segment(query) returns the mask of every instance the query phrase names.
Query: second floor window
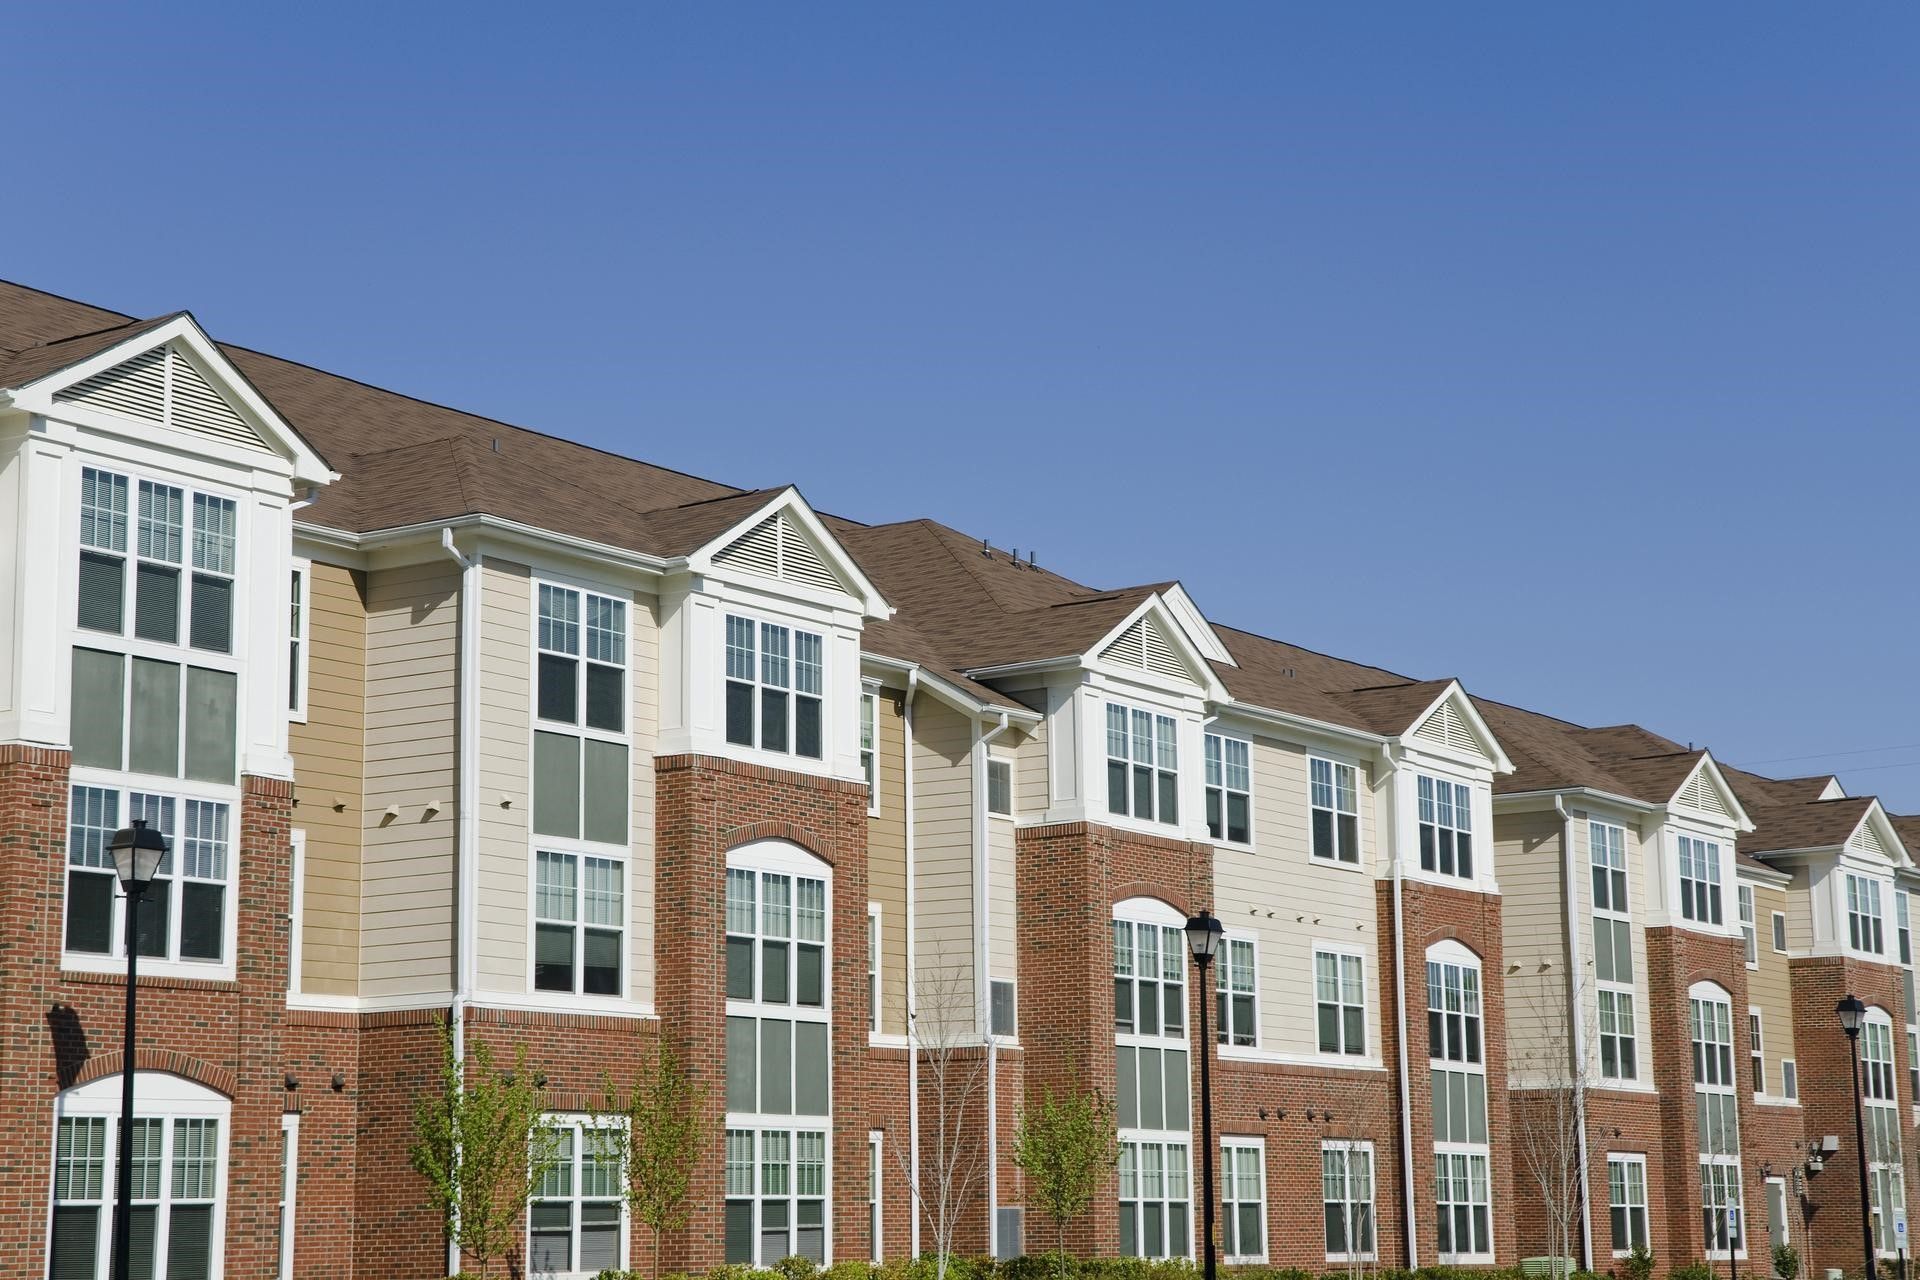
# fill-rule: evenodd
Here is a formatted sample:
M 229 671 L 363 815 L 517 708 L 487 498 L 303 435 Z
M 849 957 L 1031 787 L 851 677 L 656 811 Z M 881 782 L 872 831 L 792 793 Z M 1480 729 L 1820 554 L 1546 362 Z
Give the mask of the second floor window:
M 619 859 L 540 850 L 536 856 L 534 984 L 537 990 L 576 994 L 615 996 L 621 995 L 625 923 L 624 862 Z
M 1423 871 L 1470 880 L 1474 878 L 1474 859 L 1471 829 L 1471 792 L 1467 786 L 1422 775 L 1417 780 L 1419 815 L 1420 863 Z
M 187 646 L 221 654 L 232 653 L 237 507 L 233 500 L 144 479 L 133 485 L 127 476 L 88 467 L 82 473 L 78 626 L 124 636 L 130 614 L 133 639 L 159 644 Z M 137 491 L 137 508 L 129 520 L 129 490 Z
M 1112 702 L 1107 704 L 1108 812 L 1169 824 L 1178 824 L 1178 779 L 1176 725 L 1174 718 Z
M 1745 962 L 1748 967 L 1756 967 L 1758 956 L 1755 900 L 1753 886 L 1745 884 L 1737 884 L 1736 890 L 1739 921 L 1743 937 Z
M 879 810 L 877 759 L 878 727 L 878 694 L 869 691 L 862 693 L 860 708 L 860 750 L 862 770 L 867 790 L 869 814 L 877 814 Z
M 1846 880 L 1849 944 L 1852 950 L 1878 956 L 1884 954 L 1884 942 L 1879 881 L 1847 873 Z
M 1681 835 L 1677 841 L 1681 914 L 1685 919 L 1704 924 L 1719 925 L 1723 919 L 1721 891 L 1721 849 L 1719 843 Z
M 627 732 L 627 609 L 624 601 L 566 587 L 540 583 L 538 590 L 538 683 L 532 757 L 533 806 L 532 829 L 537 835 L 619 847 L 627 845 L 631 789 Z
M 1251 839 L 1250 818 L 1251 790 L 1250 746 L 1246 740 L 1208 733 L 1205 737 L 1206 803 L 1208 830 L 1212 839 L 1238 843 L 1249 843 Z
M 1312 757 L 1309 762 L 1311 827 L 1311 857 L 1355 865 L 1359 862 L 1356 772 L 1352 765 Z
M 1242 939 L 1227 939 L 1220 950 L 1217 962 L 1216 989 L 1218 1022 L 1217 1031 L 1218 1042 L 1223 1045 L 1252 1046 L 1258 1041 L 1255 1014 L 1256 968 L 1253 942 Z
M 1428 1012 L 1430 1055 L 1433 1059 L 1477 1064 L 1481 1062 L 1482 1026 L 1479 969 L 1470 965 L 1431 959 L 1427 963 Z
M 1316 950 L 1314 954 L 1318 1040 L 1319 1052 L 1363 1056 L 1366 1050 L 1363 962 L 1357 955 Z
M 824 641 L 820 634 L 731 615 L 726 618 L 726 740 L 732 744 L 814 759 L 823 758 Z
M 136 946 L 141 957 L 216 963 L 226 958 L 227 904 L 231 870 L 230 807 L 227 803 L 76 784 L 70 794 L 65 949 L 70 953 L 123 956 L 126 898 L 121 894 L 108 844 L 115 830 L 139 817 L 166 837 L 170 849 L 140 902 L 136 926 Z

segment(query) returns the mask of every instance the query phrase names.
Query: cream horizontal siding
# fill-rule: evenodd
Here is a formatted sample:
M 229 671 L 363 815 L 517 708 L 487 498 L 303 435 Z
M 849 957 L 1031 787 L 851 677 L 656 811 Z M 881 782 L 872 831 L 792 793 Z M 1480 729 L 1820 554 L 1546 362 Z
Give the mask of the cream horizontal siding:
M 1015 821 L 1022 814 L 1017 782 L 1020 761 L 1028 735 L 1011 725 L 989 747 L 993 758 L 1007 761 L 1014 817 L 989 816 L 987 823 L 987 849 L 988 967 L 991 978 L 1017 979 L 1017 889 Z
M 1511 975 L 1505 979 L 1505 1008 L 1508 1031 L 1509 1067 L 1517 1085 L 1565 1084 L 1572 1067 L 1570 1055 L 1573 1032 L 1566 941 L 1566 904 L 1563 889 L 1563 825 L 1560 815 L 1550 810 L 1498 815 L 1494 822 L 1494 852 L 1502 894 L 1503 949 Z M 1582 986 L 1590 986 L 1591 963 L 1583 965 Z M 1590 962 L 1590 943 L 1583 943 L 1583 959 Z M 1593 1020 L 1583 1007 L 1583 1021 Z
M 1636 824 L 1572 809 L 1574 846 L 1574 894 L 1586 991 L 1583 1002 L 1592 1059 L 1591 1074 L 1595 1083 L 1605 1085 L 1624 1084 L 1630 1087 L 1650 1088 L 1654 1080 L 1655 1049 L 1651 1036 L 1645 926 L 1653 901 L 1653 889 L 1647 879 L 1646 869 L 1657 864 L 1658 833 L 1644 841 Z M 1597 820 L 1624 827 L 1632 962 L 1637 1076 L 1630 1082 L 1601 1081 L 1598 1063 L 1598 1004 L 1593 989 L 1593 896 L 1591 860 L 1591 823 Z
M 1772 950 L 1771 912 L 1787 910 L 1788 894 L 1784 889 L 1754 886 L 1757 966 L 1747 973 L 1749 1005 L 1761 1011 L 1766 1094 L 1782 1096 L 1782 1060 L 1796 1058 L 1793 1036 L 1793 1006 L 1788 956 Z M 1894 944 L 1892 912 L 1888 910 L 1888 942 Z M 1892 1011 L 1897 1023 L 1904 1013 L 1897 1009 Z
M 360 994 L 364 997 L 442 992 L 450 989 L 454 906 L 458 616 L 459 572 L 449 561 L 373 572 L 367 582 L 364 827 L 361 914 Z M 425 806 L 440 803 L 441 811 L 427 816 Z
M 306 832 L 300 984 L 304 993 L 351 996 L 358 994 L 361 916 L 361 858 L 367 629 L 362 575 L 337 566 L 314 562 L 308 572 L 306 721 L 289 725 L 289 744 L 295 767 L 295 826 Z
M 1048 751 L 1048 728 L 1052 717 L 1046 716 L 1027 733 L 1008 732 L 1014 739 L 1013 797 L 1016 816 L 1023 820 L 1035 820 L 1043 816 L 1051 803 Z M 1047 709 L 1049 692 L 1042 689 L 1020 695 L 1023 701 L 1031 701 L 1044 713 Z
M 478 709 L 478 890 L 476 906 L 476 983 L 479 990 L 516 995 L 532 990 L 528 951 L 530 920 L 530 775 L 533 624 L 532 581 L 528 567 L 488 558 L 482 568 Z
M 1308 753 L 1298 745 L 1259 736 L 1252 738 L 1253 849 L 1217 845 L 1214 861 L 1215 899 L 1229 937 L 1251 937 L 1257 948 L 1259 1049 L 1302 1056 L 1319 1052 L 1313 954 L 1316 944 L 1362 953 L 1366 984 L 1368 1057 L 1378 1059 L 1380 1043 L 1380 960 L 1375 882 L 1377 815 L 1369 772 L 1364 763 L 1356 769 L 1362 857 L 1358 868 L 1315 860 L 1310 855 Z
M 660 721 L 659 691 L 661 680 L 658 599 L 652 595 L 634 594 L 630 608 L 631 749 L 632 805 L 629 832 L 629 998 L 651 1005 L 655 992 L 655 891 L 656 756 Z
M 877 697 L 876 773 L 880 812 L 868 818 L 868 854 L 869 898 L 881 907 L 880 970 L 881 975 L 880 1030 L 889 1034 L 905 1034 L 906 961 L 906 814 L 903 697 L 894 691 L 881 690 Z
M 914 770 L 916 935 L 918 986 L 914 1001 L 930 1035 L 938 1025 L 965 1033 L 975 1025 L 973 970 L 974 947 L 972 849 L 971 720 L 929 696 L 919 695 L 915 704 Z

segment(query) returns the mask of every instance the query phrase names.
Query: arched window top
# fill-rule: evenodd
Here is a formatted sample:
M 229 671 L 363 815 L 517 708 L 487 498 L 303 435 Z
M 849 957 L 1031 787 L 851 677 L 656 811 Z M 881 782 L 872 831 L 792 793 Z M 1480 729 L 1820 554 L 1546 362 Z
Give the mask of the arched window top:
M 1115 918 L 1155 924 L 1183 929 L 1187 920 L 1175 907 L 1161 899 L 1143 895 L 1125 899 L 1115 904 L 1113 914 Z
M 1893 1020 L 1887 1010 L 1877 1005 L 1868 1005 L 1862 1021 L 1869 1023 L 1891 1025 Z
M 831 864 L 796 843 L 778 838 L 768 838 L 747 843 L 728 852 L 726 862 L 729 869 L 735 868 L 774 871 L 826 880 L 831 878 Z
M 1703 980 L 1694 983 L 1690 986 L 1688 994 L 1690 1000 L 1701 1000 L 1724 1004 L 1731 1004 L 1731 996 L 1726 988 L 1709 980 Z
M 1444 939 L 1429 946 L 1426 953 L 1426 958 L 1429 962 L 1451 964 L 1477 969 L 1481 968 L 1481 957 L 1467 946 L 1455 939 Z
M 140 1114 L 199 1115 L 225 1115 L 231 1108 L 231 1100 L 215 1090 L 182 1076 L 152 1070 L 139 1070 L 135 1078 L 136 1111 Z M 56 1099 L 57 1114 L 119 1114 L 121 1106 L 122 1077 L 115 1073 L 63 1091 Z

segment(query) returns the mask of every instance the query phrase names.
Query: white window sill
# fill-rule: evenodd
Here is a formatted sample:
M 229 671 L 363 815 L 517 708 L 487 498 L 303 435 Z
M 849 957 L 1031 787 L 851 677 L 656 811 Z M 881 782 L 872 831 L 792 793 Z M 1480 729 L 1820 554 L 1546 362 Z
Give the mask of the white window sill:
M 1754 1094 L 1753 1099 L 1754 1105 L 1787 1108 L 1797 1108 L 1801 1105 L 1798 1100 L 1769 1094 Z
M 1420 869 L 1416 860 L 1403 870 L 1402 877 L 1405 881 L 1452 889 L 1463 892 L 1491 895 L 1497 895 L 1499 891 L 1497 883 L 1483 877 L 1468 879 Z
M 1314 869 L 1323 869 L 1352 874 L 1368 874 L 1368 870 L 1362 861 L 1351 862 L 1309 854 L 1308 867 Z
M 870 1048 L 903 1049 L 909 1048 L 909 1040 L 904 1034 L 890 1033 L 868 1032 L 867 1043 Z
M 1649 1094 L 1658 1094 L 1658 1088 L 1650 1082 L 1644 1082 L 1638 1079 L 1612 1079 L 1600 1078 L 1589 1085 L 1589 1090 L 1602 1090 Z
M 1493 1263 L 1495 1254 L 1490 1253 L 1472 1254 L 1443 1253 L 1435 1255 L 1437 1262 L 1441 1265 L 1489 1265 Z
M 1362 1071 L 1382 1071 L 1386 1068 L 1377 1056 L 1363 1055 L 1304 1053 L 1265 1049 L 1259 1047 L 1216 1045 L 1216 1056 L 1219 1060 L 1321 1067 L 1343 1070 Z
M 1330 1263 L 1374 1263 L 1377 1259 L 1377 1255 L 1371 1252 L 1356 1254 L 1325 1254 L 1326 1261 Z
M 137 979 L 162 978 L 228 983 L 236 982 L 236 967 L 231 963 L 190 962 L 142 956 L 138 960 Z M 91 954 L 64 953 L 61 965 L 63 972 L 110 975 L 124 979 L 127 967 L 125 959 L 120 957 L 104 957 Z

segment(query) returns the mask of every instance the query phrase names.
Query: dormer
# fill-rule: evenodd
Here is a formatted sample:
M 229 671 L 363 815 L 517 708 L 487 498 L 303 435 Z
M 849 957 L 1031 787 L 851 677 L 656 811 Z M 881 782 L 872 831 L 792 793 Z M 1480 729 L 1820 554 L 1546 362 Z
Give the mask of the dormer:
M 1647 818 L 1641 832 L 1647 883 L 1655 888 L 1649 899 L 1649 925 L 1665 925 L 1717 936 L 1741 936 L 1736 879 L 1736 847 L 1739 836 L 1754 826 L 1722 771 L 1706 750 L 1630 760 L 1610 765 L 1618 773 L 1641 783 L 1641 796 L 1660 805 Z
M 774 767 L 851 779 L 862 779 L 859 732 L 860 634 L 867 619 L 886 619 L 892 611 L 877 589 L 796 489 L 788 487 L 658 513 L 668 544 L 677 533 L 690 545 L 669 567 L 662 581 L 662 753 L 699 752 Z
M 1897 877 L 1914 869 L 1912 858 L 1893 823 L 1877 799 L 1837 797 L 1758 811 L 1756 831 L 1741 846 L 1768 866 L 1793 876 L 1793 888 L 1806 894 L 1807 917 L 1811 926 L 1811 955 L 1839 955 L 1880 964 L 1896 964 L 1894 891 Z
M 1341 699 L 1369 716 L 1375 726 L 1394 735 L 1389 749 L 1397 764 L 1394 786 L 1395 826 L 1394 855 L 1403 876 L 1481 893 L 1499 891 L 1493 862 L 1492 781 L 1495 774 L 1512 772 L 1513 766 L 1492 730 L 1458 681 L 1445 680 L 1354 691 Z

